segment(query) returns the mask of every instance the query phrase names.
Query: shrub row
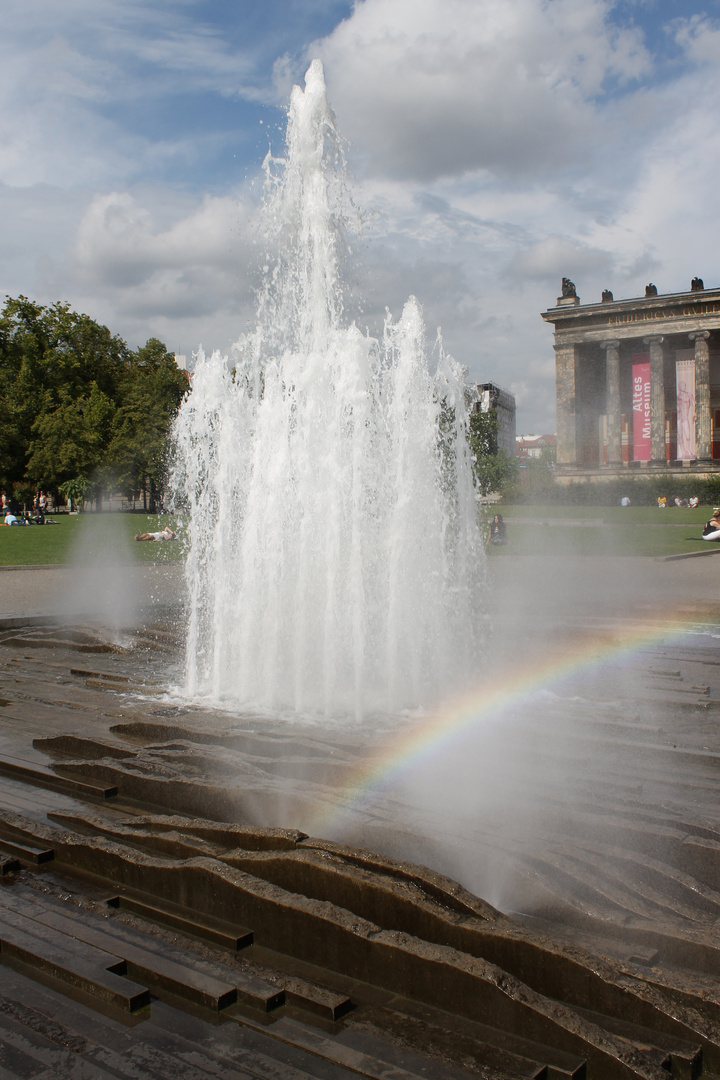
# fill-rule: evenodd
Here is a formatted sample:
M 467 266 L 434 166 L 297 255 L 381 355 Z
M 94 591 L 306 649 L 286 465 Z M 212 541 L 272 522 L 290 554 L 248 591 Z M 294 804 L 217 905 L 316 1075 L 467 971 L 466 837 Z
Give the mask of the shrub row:
M 550 503 L 558 505 L 585 505 L 606 506 L 619 505 L 622 497 L 628 497 L 633 505 L 656 505 L 658 497 L 665 496 L 670 505 L 676 497 L 688 499 L 696 495 L 703 505 L 720 506 L 720 475 L 708 479 L 664 477 L 645 479 L 635 478 L 630 475 L 619 480 L 597 481 L 575 481 L 571 483 L 559 483 L 550 469 L 545 469 L 542 475 L 528 477 L 526 483 L 509 485 L 503 492 L 503 502 L 511 504 L 529 504 Z

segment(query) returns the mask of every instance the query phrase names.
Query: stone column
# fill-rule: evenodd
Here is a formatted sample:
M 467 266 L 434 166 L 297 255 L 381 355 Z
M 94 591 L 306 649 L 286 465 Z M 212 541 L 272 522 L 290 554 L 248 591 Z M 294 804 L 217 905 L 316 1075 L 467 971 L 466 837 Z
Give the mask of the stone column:
M 576 390 L 576 376 L 579 348 L 575 344 L 569 345 L 555 345 L 556 363 L 557 445 L 557 465 L 575 466 L 577 462 Z
M 690 340 L 694 340 L 695 352 L 696 433 L 696 460 L 707 461 L 712 458 L 712 434 L 710 396 L 709 331 L 700 331 L 689 334 Z
M 657 335 L 645 338 L 644 343 L 649 346 L 650 363 L 651 427 L 651 460 L 654 465 L 666 465 L 665 429 L 664 353 L 663 346 L 664 336 Z
M 620 385 L 619 374 L 619 340 L 606 342 L 606 405 L 608 440 L 608 465 L 617 465 L 622 464 L 621 425 Z

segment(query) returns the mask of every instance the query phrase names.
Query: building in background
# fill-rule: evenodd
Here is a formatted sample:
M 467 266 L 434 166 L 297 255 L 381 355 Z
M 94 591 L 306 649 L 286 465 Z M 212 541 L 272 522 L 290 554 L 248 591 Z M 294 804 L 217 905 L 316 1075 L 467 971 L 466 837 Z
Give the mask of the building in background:
M 521 435 L 516 437 L 516 457 L 521 462 L 531 459 L 554 459 L 557 442 L 555 434 L 544 434 L 542 435 Z
M 516 455 L 516 402 L 513 394 L 492 383 L 476 384 L 469 388 L 470 407 L 471 411 L 487 413 L 493 413 L 497 420 L 497 441 L 498 449 L 506 452 L 512 459 Z
M 187 357 L 183 354 L 174 354 L 175 363 L 185 376 L 190 386 L 193 374 L 187 367 Z
M 647 285 L 644 298 L 615 301 L 611 292 L 604 291 L 600 303 L 582 305 L 572 282 L 563 278 L 562 297 L 541 317 L 555 328 L 558 478 L 634 475 L 708 475 L 720 471 L 720 289 L 705 289 L 701 279 L 694 278 L 688 292 L 658 295 L 655 285 Z

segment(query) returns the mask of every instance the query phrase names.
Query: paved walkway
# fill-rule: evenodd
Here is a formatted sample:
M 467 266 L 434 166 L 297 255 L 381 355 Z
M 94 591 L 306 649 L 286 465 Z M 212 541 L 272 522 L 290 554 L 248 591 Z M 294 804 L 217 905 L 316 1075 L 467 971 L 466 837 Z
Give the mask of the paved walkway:
M 623 617 L 642 609 L 675 610 L 691 605 L 720 605 L 720 563 L 712 558 L 693 558 L 668 561 L 644 557 L 591 557 L 505 556 L 488 560 L 489 578 L 503 621 L 524 623 L 528 620 L 544 623 L 574 616 Z
M 134 613 L 151 605 L 177 604 L 181 601 L 184 589 L 182 564 L 139 563 L 135 564 L 81 567 L 73 565 L 30 567 L 0 567 L 0 616 L 29 615 L 44 615 L 98 618 L 126 623 L 132 621 Z

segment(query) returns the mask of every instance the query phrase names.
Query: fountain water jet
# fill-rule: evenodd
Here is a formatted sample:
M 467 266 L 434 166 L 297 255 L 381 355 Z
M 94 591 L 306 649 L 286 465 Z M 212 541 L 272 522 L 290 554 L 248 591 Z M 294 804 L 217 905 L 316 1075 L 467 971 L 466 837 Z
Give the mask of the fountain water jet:
M 278 241 L 278 254 L 259 295 L 257 327 L 235 345 L 229 357 L 198 355 L 193 388 L 175 422 L 175 483 L 189 512 L 187 675 L 185 693 L 191 697 L 283 713 L 360 716 L 431 704 L 471 678 L 478 656 L 483 556 L 468 452 L 462 368 L 438 346 L 437 368 L 430 374 L 421 308 L 411 296 L 398 323 L 387 316 L 381 341 L 344 322 L 339 267 L 340 230 L 330 201 L 334 166 L 342 167 L 341 146 L 327 101 L 321 63 L 315 60 L 306 74 L 306 88 L 293 87 L 287 131 L 287 154 L 277 177 L 267 156 L 266 222 Z

